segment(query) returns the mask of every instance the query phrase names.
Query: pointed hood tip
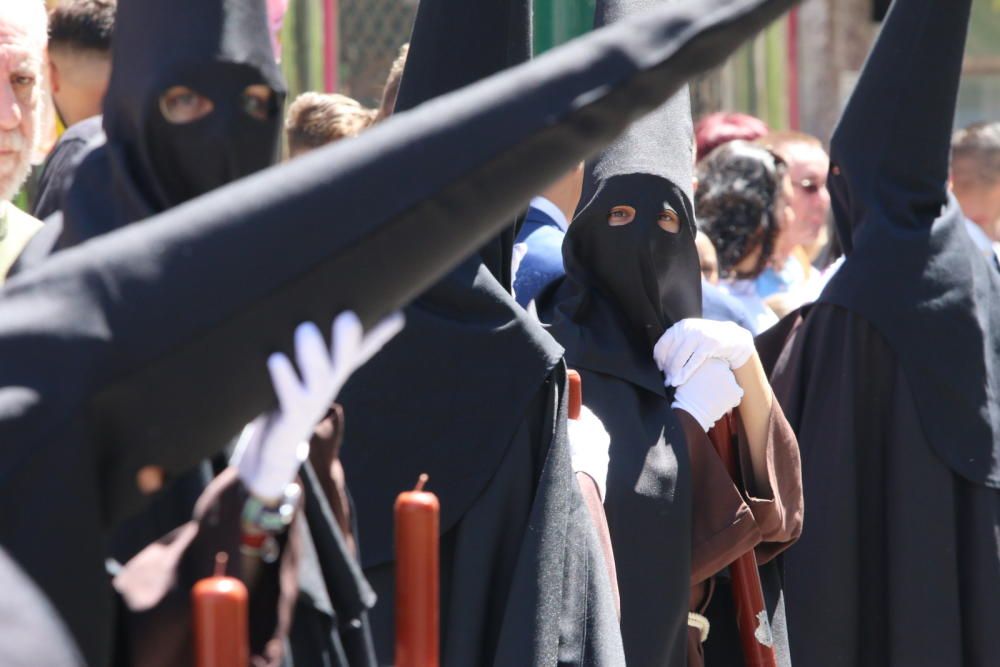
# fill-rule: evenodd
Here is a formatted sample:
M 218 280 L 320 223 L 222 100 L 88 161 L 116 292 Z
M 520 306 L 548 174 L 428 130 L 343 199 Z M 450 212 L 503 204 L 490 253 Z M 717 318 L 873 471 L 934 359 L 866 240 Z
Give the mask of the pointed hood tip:
M 615 176 L 630 174 L 646 174 L 656 176 L 671 182 L 685 195 L 689 205 L 693 203 L 695 140 L 689 87 L 686 83 L 675 95 L 657 109 L 631 125 L 619 138 L 591 162 L 587 181 L 595 186 L 602 181 Z M 658 5 L 668 4 L 673 0 L 598 0 L 595 12 L 595 29 L 637 15 Z

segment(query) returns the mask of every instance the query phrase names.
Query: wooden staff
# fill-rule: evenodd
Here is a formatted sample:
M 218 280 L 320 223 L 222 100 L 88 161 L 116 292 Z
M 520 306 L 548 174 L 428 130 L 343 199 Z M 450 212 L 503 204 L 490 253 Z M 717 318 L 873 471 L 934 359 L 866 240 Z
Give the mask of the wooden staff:
M 754 550 L 750 550 L 730 565 L 732 589 L 743 655 L 747 667 L 776 667 L 776 659 L 773 647 L 773 639 L 767 614 Z M 736 451 L 731 416 L 727 415 L 716 423 L 708 435 L 716 451 L 734 482 L 740 486 Z

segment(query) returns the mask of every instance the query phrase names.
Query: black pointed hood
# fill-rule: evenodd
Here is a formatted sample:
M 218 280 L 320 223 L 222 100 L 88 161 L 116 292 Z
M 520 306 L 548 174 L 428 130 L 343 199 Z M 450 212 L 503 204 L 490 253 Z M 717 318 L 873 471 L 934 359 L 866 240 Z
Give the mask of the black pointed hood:
M 556 335 L 565 346 L 571 365 L 617 375 L 658 393 L 664 393 L 662 378 L 652 361 L 652 347 L 666 329 L 678 320 L 701 315 L 701 288 L 699 262 L 695 241 L 696 229 L 692 199 L 695 145 L 689 95 L 686 86 L 659 108 L 634 124 L 588 165 L 586 185 L 579 210 L 564 241 L 563 252 L 567 276 L 555 328 Z M 658 3 L 650 0 L 598 0 L 595 23 L 599 26 L 631 16 Z M 623 216 L 620 207 L 626 207 L 635 215 L 629 224 L 613 225 L 609 215 Z M 674 214 L 674 224 L 669 231 L 660 225 L 664 209 Z
M 844 307 L 864 317 L 884 336 L 898 358 L 916 402 L 924 434 L 940 457 L 956 472 L 973 482 L 1000 489 L 1000 275 L 975 249 L 964 228 L 963 215 L 947 188 L 950 142 L 972 0 L 895 0 L 831 141 L 830 189 L 839 236 L 848 257 L 819 300 Z
M 429 474 L 443 505 L 441 532 L 449 531 L 488 482 L 529 405 L 562 357 L 562 348 L 513 300 L 509 292 L 509 272 L 515 216 L 511 215 L 505 229 L 405 309 L 408 327 L 348 383 L 338 399 L 353 416 L 341 458 L 351 474 L 353 494 L 366 541 L 363 557 L 366 568 L 393 559 L 393 498 L 423 472 Z M 395 113 L 399 114 L 531 59 L 530 0 L 423 0 L 418 10 Z M 399 438 L 398 420 L 409 425 L 405 442 Z M 435 158 L 429 155 L 427 169 L 438 169 Z M 386 469 L 385 460 L 394 461 L 391 471 Z M 409 378 L 404 389 L 398 378 Z M 466 214 L 478 218 L 478 210 Z
M 406 111 L 434 98 L 459 89 L 472 83 L 529 60 L 532 54 L 531 0 L 480 0 L 476 2 L 464 2 L 460 0 L 423 0 L 420 4 L 411 37 L 410 45 L 394 112 Z
M 270 45 L 265 0 L 121 0 L 117 9 L 116 34 L 112 50 L 112 74 L 104 104 L 105 145 L 95 150 L 79 168 L 65 206 L 65 228 L 58 247 L 62 248 L 167 209 L 273 164 L 278 155 L 285 86 Z M 182 125 L 166 120 L 160 96 L 174 86 L 184 86 L 209 100 L 213 108 L 206 116 Z M 271 101 L 252 110 L 245 94 L 249 86 L 262 86 L 271 91 Z
M 424 0 L 419 6 L 411 38 L 409 51 L 395 107 L 396 112 L 405 111 L 436 97 L 456 90 L 504 70 L 528 61 L 532 55 L 532 0 Z M 516 232 L 516 220 L 512 217 L 511 224 L 495 238 L 481 248 L 479 254 L 484 263 L 509 292 L 512 283 L 511 260 Z
M 944 3 L 932 0 L 900 0 L 894 3 L 893 16 L 887 17 L 831 139 L 831 173 L 828 182 L 839 239 L 846 255 L 851 253 L 855 237 L 865 223 L 917 232 L 929 229 L 949 202 L 947 186 L 951 138 L 965 46 L 969 9 L 967 0 Z

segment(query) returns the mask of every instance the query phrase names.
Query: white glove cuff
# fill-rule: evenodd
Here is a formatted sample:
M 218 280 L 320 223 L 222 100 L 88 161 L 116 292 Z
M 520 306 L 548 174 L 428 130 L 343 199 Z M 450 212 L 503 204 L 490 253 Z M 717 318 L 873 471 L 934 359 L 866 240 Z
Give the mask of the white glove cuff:
M 688 405 L 680 399 L 675 399 L 671 406 L 674 409 L 678 409 L 684 411 L 694 418 L 706 433 L 711 429 L 715 422 L 709 417 L 693 406 Z
M 602 501 L 606 498 L 606 484 L 609 462 L 609 458 L 606 453 L 602 457 L 600 452 L 591 450 L 583 452 L 571 451 L 571 460 L 572 468 L 574 473 L 581 472 L 586 474 L 592 478 L 596 484 Z
M 599 418 L 584 406 L 579 419 L 568 421 L 568 436 L 571 458 L 571 465 L 574 473 L 583 472 L 594 480 L 598 488 L 602 501 L 605 497 L 609 459 L 610 437 Z

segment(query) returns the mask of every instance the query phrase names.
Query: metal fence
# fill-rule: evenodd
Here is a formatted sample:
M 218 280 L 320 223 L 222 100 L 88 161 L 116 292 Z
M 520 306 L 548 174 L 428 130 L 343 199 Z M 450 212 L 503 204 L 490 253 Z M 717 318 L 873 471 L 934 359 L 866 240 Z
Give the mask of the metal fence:
M 416 10 L 416 0 L 339 0 L 340 68 L 340 91 L 357 99 L 366 105 L 375 106 L 379 102 L 386 77 L 401 45 L 409 39 Z

